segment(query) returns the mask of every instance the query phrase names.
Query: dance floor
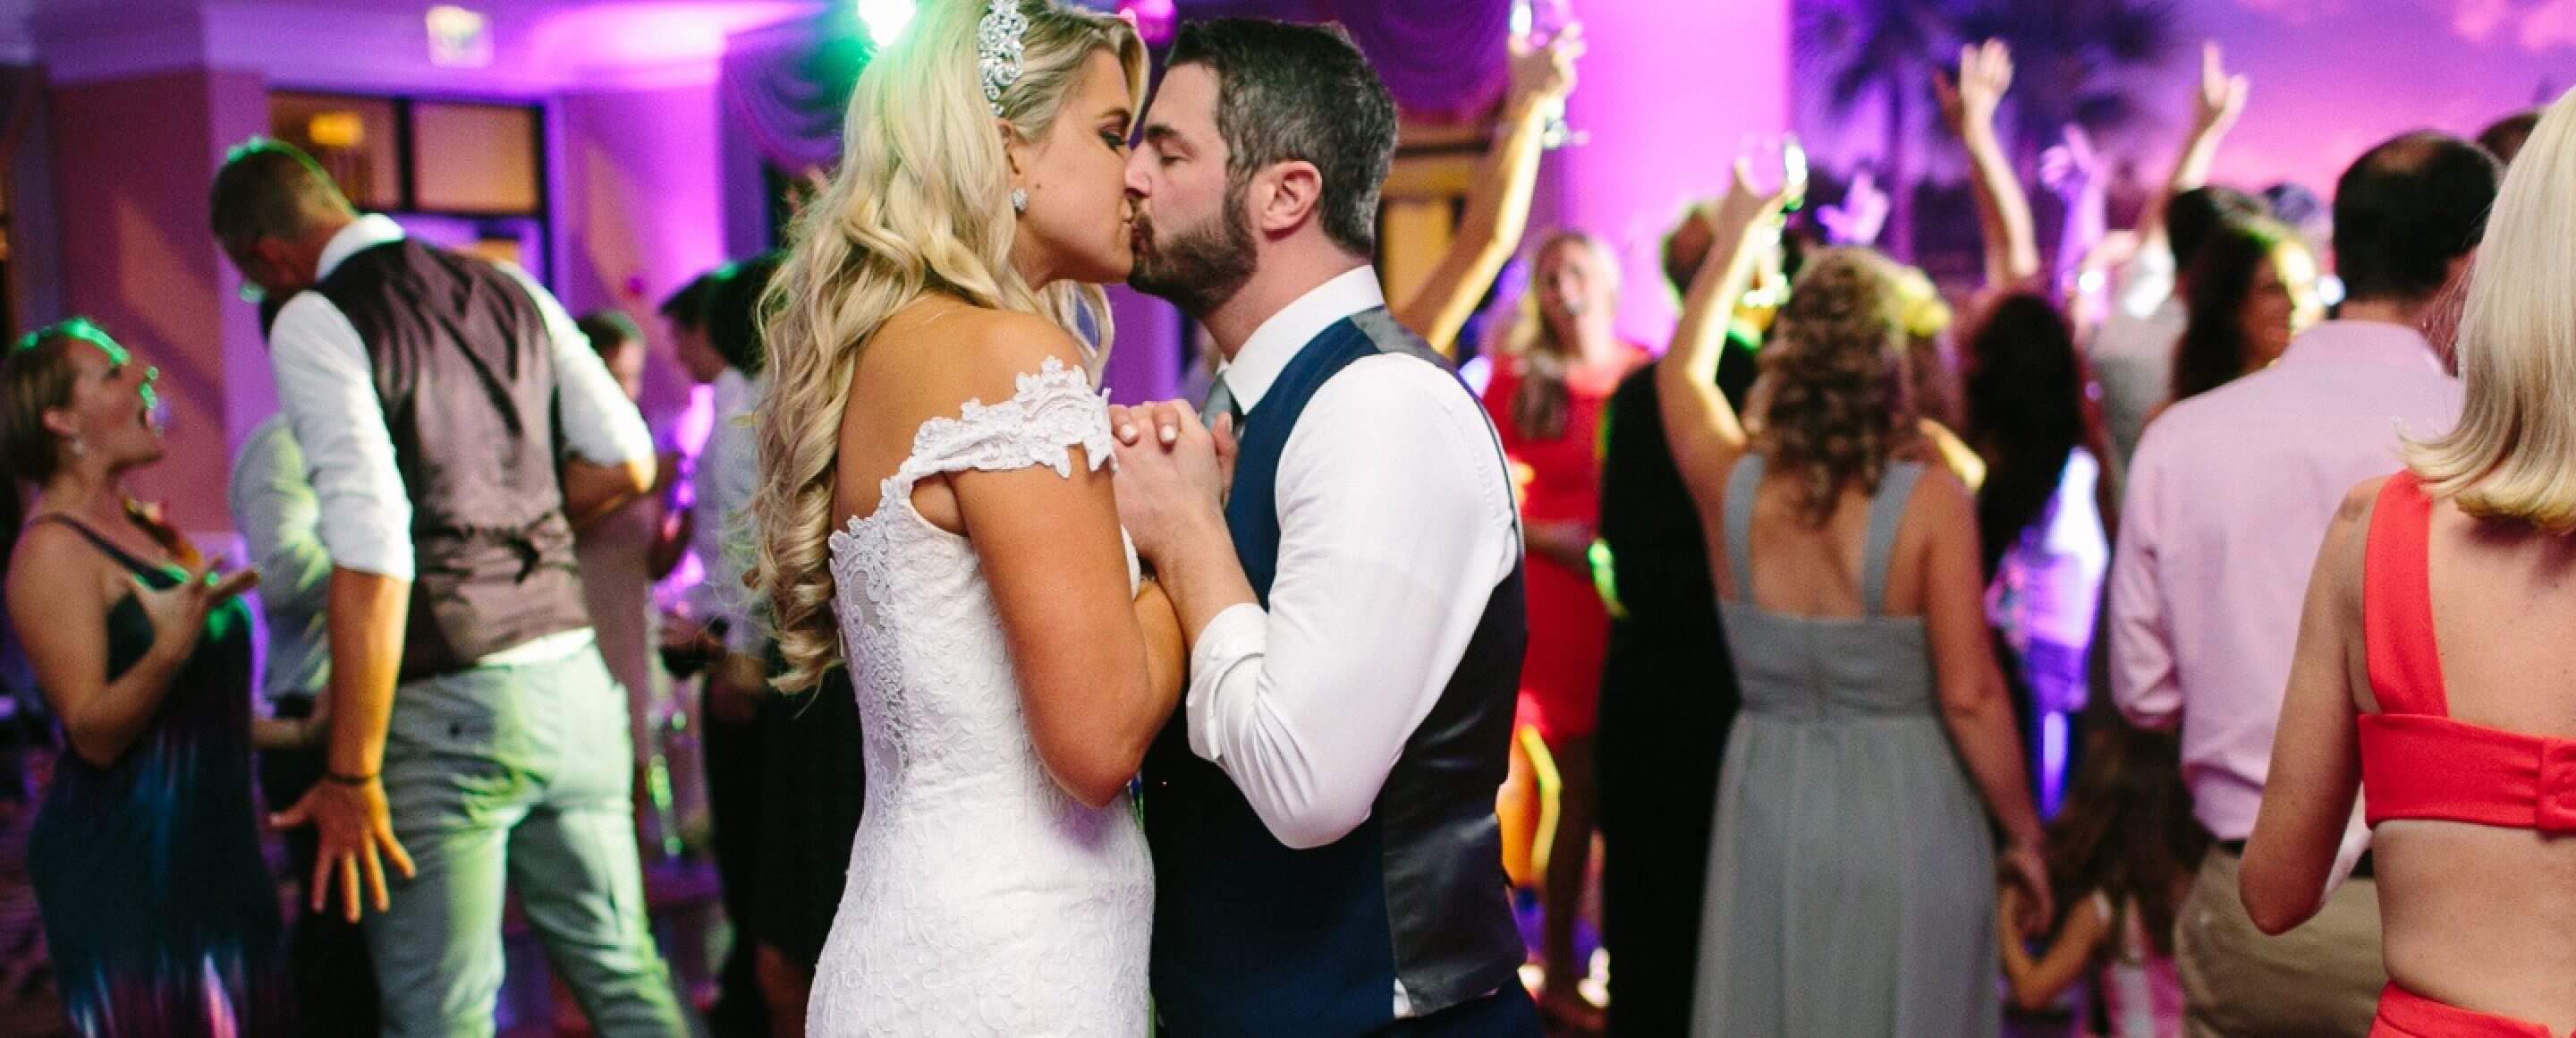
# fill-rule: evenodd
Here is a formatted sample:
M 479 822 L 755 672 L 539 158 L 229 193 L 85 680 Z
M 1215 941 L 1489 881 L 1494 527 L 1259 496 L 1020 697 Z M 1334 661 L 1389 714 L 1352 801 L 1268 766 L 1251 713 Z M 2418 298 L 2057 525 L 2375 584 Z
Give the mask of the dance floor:
M 0 1034 L 16 1038 L 73 1038 L 61 1011 L 45 956 L 40 917 L 29 885 L 25 853 L 33 807 L 21 799 L 0 799 Z M 713 999 L 712 969 L 728 938 L 721 921 L 715 872 L 710 864 L 685 858 L 646 866 L 647 899 L 660 947 L 694 1003 L 702 1008 Z M 549 975 L 542 951 L 514 907 L 505 928 L 508 970 L 500 1000 L 501 1038 L 548 1038 L 588 1035 L 578 1008 Z M 288 892 L 281 886 L 281 912 L 293 911 Z M 284 853 L 272 840 L 272 861 Z

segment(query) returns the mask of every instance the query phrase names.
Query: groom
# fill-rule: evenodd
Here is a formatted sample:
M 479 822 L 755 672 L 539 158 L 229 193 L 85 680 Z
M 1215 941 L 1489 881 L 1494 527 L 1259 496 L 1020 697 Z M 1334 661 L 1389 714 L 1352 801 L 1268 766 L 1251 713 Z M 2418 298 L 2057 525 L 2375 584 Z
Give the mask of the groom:
M 1516 977 L 1525 952 L 1507 904 L 1494 802 L 1504 771 L 1525 633 L 1520 537 L 1511 485 L 1495 434 L 1470 391 L 1389 314 L 1370 263 L 1380 183 L 1389 172 L 1397 132 L 1392 99 L 1358 51 L 1337 31 L 1231 19 L 1184 27 L 1127 173 L 1136 208 L 1135 287 L 1166 297 L 1207 327 L 1226 360 L 1209 407 L 1214 435 L 1176 404 L 1120 410 L 1119 506 L 1141 553 L 1154 565 L 1189 634 L 1192 674 L 1183 707 L 1146 759 L 1143 813 L 1158 872 L 1152 981 L 1167 1034 L 1205 1036 L 1538 1035 L 1537 1017 Z M 1219 443 L 1233 464 L 1229 495 Z

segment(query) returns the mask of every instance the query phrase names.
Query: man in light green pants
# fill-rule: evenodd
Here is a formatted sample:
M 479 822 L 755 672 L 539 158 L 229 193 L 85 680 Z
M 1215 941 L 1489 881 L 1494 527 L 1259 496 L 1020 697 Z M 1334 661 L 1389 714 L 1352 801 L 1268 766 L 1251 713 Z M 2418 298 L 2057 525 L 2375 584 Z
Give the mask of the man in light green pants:
M 262 140 L 236 150 L 215 178 L 212 205 L 215 236 L 249 283 L 283 302 L 269 338 L 282 409 L 305 451 L 320 504 L 319 536 L 329 554 L 330 732 L 324 779 L 277 820 L 320 830 L 312 908 L 334 906 L 354 921 L 372 903 L 367 933 L 382 991 L 384 1035 L 491 1036 L 503 970 L 501 930 L 506 888 L 515 888 L 551 958 L 603 1038 L 677 1038 L 689 1028 L 649 931 L 630 807 L 630 739 L 625 700 L 596 648 L 573 549 L 572 522 L 607 511 L 651 486 L 654 448 L 640 417 L 561 306 L 522 272 L 413 241 L 384 216 L 360 217 L 320 168 L 295 148 Z

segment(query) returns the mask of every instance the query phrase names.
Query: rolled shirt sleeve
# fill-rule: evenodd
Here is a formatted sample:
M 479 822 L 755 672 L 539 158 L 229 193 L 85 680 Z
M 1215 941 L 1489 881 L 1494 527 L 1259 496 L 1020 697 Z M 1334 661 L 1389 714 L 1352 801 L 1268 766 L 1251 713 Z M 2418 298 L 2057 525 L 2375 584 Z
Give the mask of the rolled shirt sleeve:
M 318 292 L 304 292 L 291 299 L 280 311 L 270 333 L 271 361 L 281 406 L 309 464 L 319 510 L 318 535 L 334 566 L 406 581 L 414 579 L 414 552 L 410 533 L 413 511 L 403 484 L 363 340 L 346 316 Z
M 1193 752 L 1223 769 L 1276 838 L 1294 849 L 1331 844 L 1365 821 L 1402 748 L 1445 691 L 1494 589 L 1520 560 L 1515 511 L 1498 444 L 1478 404 L 1437 367 L 1390 355 L 1358 361 L 1313 396 L 1281 456 L 1276 482 L 1281 538 L 1269 606 L 1240 605 L 1213 618 L 1194 645 L 1188 702 L 1188 738 Z

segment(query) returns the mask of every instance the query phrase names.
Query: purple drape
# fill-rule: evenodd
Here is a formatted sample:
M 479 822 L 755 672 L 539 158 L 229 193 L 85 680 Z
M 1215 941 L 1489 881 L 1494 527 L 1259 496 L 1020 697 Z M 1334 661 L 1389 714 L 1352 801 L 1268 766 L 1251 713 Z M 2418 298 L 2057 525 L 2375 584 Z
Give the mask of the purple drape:
M 1332 19 L 1341 23 L 1368 56 L 1400 105 L 1408 111 L 1437 118 L 1458 119 L 1480 114 L 1500 99 L 1509 82 L 1504 42 L 1509 31 L 1509 0 L 1331 0 L 1323 5 Z
M 833 166 L 838 160 L 845 96 L 834 96 L 835 89 L 823 81 L 821 56 L 831 23 L 815 19 L 798 19 L 729 36 L 720 64 L 719 89 L 725 113 L 743 127 L 762 158 L 779 169 L 794 170 Z

